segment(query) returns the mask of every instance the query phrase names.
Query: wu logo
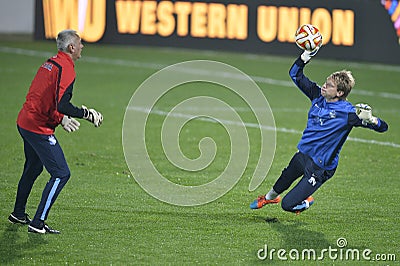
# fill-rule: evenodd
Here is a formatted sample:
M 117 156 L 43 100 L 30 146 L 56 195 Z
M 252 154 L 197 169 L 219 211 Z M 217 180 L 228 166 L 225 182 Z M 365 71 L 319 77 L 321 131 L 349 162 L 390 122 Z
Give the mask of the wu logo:
M 395 0 L 381 0 L 381 4 L 384 6 L 388 13 L 391 17 L 391 21 L 392 21 L 398 37 L 399 37 L 399 46 L 400 44 L 400 6 L 399 1 Z
M 72 29 L 77 30 L 80 36 L 84 41 L 91 42 L 96 42 L 104 35 L 106 22 L 106 0 L 42 0 L 41 2 L 43 10 L 43 18 L 45 33 L 45 37 L 48 39 L 54 39 L 61 30 L 68 29 Z
M 57 141 L 53 135 L 50 135 L 48 138 L 49 143 L 51 146 L 55 146 L 57 142 Z

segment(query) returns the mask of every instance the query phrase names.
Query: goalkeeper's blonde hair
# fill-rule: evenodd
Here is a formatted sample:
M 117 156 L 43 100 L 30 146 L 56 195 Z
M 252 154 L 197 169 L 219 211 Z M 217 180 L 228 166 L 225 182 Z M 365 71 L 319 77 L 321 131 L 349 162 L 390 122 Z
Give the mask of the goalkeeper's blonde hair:
M 328 78 L 333 80 L 337 87 L 337 90 L 343 92 L 343 95 L 338 98 L 343 99 L 344 99 L 348 96 L 355 84 L 355 80 L 351 72 L 351 71 L 346 70 L 343 70 L 332 73 Z

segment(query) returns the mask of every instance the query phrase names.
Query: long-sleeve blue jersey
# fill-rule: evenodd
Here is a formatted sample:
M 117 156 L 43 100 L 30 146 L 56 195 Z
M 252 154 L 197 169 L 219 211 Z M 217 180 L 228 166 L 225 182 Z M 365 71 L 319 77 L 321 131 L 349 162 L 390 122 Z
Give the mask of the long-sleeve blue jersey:
M 362 127 L 369 128 L 378 132 L 383 132 L 387 130 L 388 126 L 386 122 L 378 118 L 378 125 L 363 124 L 361 119 L 359 119 L 355 112 L 355 107 L 349 102 L 345 100 L 339 100 L 335 102 L 327 102 L 321 94 L 321 87 L 314 82 L 309 80 L 304 74 L 303 71 L 305 64 L 299 57 L 294 63 L 290 69 L 289 73 L 291 78 L 296 85 L 311 101 L 311 106 L 308 115 L 307 125 L 304 131 L 301 139 L 297 146 L 299 151 L 311 157 L 316 164 L 323 169 L 330 170 L 336 168 L 338 164 L 339 156 L 340 151 L 350 132 L 353 127 Z

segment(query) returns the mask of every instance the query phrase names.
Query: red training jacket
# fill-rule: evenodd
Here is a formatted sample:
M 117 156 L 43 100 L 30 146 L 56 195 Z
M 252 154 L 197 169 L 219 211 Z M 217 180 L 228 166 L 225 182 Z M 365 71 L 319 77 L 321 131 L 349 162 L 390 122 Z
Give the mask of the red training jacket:
M 61 123 L 63 116 L 64 115 L 57 111 L 59 102 L 64 93 L 68 88 L 71 90 L 75 80 L 76 74 L 74 68 L 74 63 L 70 56 L 63 52 L 59 51 L 58 54 L 47 60 L 39 69 L 31 84 L 24 104 L 18 115 L 17 122 L 18 126 L 26 130 L 39 134 L 44 134 L 49 135 L 53 134 L 56 127 Z

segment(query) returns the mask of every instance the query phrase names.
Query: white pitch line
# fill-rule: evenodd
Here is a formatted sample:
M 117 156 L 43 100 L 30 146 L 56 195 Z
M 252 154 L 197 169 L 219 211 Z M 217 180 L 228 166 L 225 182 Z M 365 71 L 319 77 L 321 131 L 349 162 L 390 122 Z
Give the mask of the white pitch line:
M 169 65 L 144 62 L 130 60 L 93 57 L 86 56 L 82 58 L 82 61 L 93 63 L 114 65 L 119 66 L 125 66 L 139 68 L 146 68 L 148 69 L 159 70 Z M 49 57 L 53 55 L 52 53 L 40 51 L 30 50 L 25 49 L 8 47 L 0 46 L 0 52 L 12 54 L 18 54 L 27 56 L 42 57 Z M 357 89 L 352 91 L 352 94 L 361 95 L 372 97 L 377 97 L 391 99 L 400 100 L 400 94 L 387 92 L 376 92 Z M 285 80 L 279 80 L 266 77 L 254 76 L 249 76 L 256 82 L 272 85 L 275 85 L 287 87 L 294 87 L 294 85 L 291 81 Z M 221 76 L 227 75 L 233 79 L 241 79 L 244 77 L 240 76 L 233 75 L 230 73 L 218 73 L 207 71 L 202 70 L 197 72 L 198 75 L 216 75 Z M 181 71 L 197 71 L 194 69 L 189 69 L 186 68 Z
M 203 117 L 199 117 L 199 114 L 195 115 L 180 113 L 168 112 L 160 110 L 150 110 L 149 108 L 139 107 L 130 107 L 129 105 L 128 110 L 131 110 L 148 114 L 155 114 L 161 116 L 169 116 L 178 118 L 191 119 L 198 116 L 197 120 L 214 123 L 218 123 L 234 125 L 239 126 L 244 126 L 248 128 L 258 128 L 264 130 L 272 131 L 274 130 L 277 132 L 297 134 L 301 135 L 303 132 L 298 130 L 279 127 L 273 128 L 269 126 L 260 125 L 255 123 L 249 123 L 227 120 L 216 120 L 209 118 Z M 394 142 L 386 142 L 374 140 L 365 139 L 349 137 L 347 139 L 350 141 L 362 143 L 373 144 L 383 146 L 387 146 L 395 148 L 400 148 L 400 144 L 392 143 Z

